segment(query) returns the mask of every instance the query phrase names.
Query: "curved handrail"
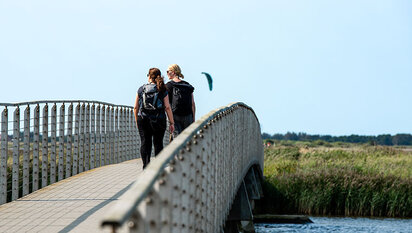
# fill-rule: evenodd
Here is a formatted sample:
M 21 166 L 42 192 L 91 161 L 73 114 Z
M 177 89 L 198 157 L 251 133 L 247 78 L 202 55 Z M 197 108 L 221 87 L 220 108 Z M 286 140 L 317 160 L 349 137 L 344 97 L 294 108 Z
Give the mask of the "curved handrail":
M 100 101 L 88 100 L 40 100 L 38 101 L 19 102 L 17 103 L 0 103 L 0 106 L 10 106 L 15 107 L 25 105 L 41 104 L 56 103 L 80 103 L 99 104 L 111 106 L 121 107 L 128 108 L 132 108 L 132 106 L 122 105 L 118 105 Z
M 259 123 L 255 113 L 250 107 L 242 102 L 233 103 L 210 112 L 197 121 L 192 124 L 186 129 L 163 150 L 159 154 L 157 158 L 151 162 L 139 179 L 130 189 L 119 202 L 110 212 L 106 217 L 102 223 L 103 226 L 110 225 L 116 228 L 122 225 L 134 215 L 136 209 L 142 201 L 153 193 L 153 189 L 160 181 L 160 186 L 166 182 L 162 179 L 166 172 L 173 173 L 180 166 L 185 166 L 177 164 L 182 162 L 186 158 L 182 155 L 187 152 L 191 153 L 191 145 L 199 143 L 199 140 L 203 138 L 203 134 L 219 120 L 239 109 L 244 109 L 253 114 L 254 124 L 257 128 L 255 133 L 256 143 L 252 142 L 240 142 L 243 143 L 253 143 L 259 148 L 256 152 L 256 156 L 251 158 L 238 174 L 245 175 L 250 166 L 254 164 L 259 164 L 263 169 L 263 147 L 260 151 L 261 144 Z M 238 188 L 243 177 L 238 177 L 239 181 L 235 184 Z M 189 165 L 195 167 L 193 161 Z M 195 160 L 192 157 L 185 160 Z M 230 198 L 234 198 L 234 192 Z M 185 176 L 184 171 L 181 175 Z M 214 136 L 210 136 L 211 140 Z M 199 159 L 199 154 L 196 159 Z M 178 187 L 174 187 L 176 190 Z M 226 165 L 231 165 L 227 163 Z

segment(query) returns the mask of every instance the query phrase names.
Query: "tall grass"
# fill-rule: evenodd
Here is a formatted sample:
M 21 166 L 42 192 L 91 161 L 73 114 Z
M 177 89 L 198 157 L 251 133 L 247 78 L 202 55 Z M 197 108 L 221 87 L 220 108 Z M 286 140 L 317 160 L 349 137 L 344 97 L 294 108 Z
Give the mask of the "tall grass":
M 266 212 L 289 214 L 294 213 L 317 215 L 368 216 L 387 217 L 412 217 L 412 152 L 393 148 L 393 147 L 348 145 L 340 146 L 332 145 L 312 147 L 303 144 L 272 147 L 265 150 L 265 165 L 264 174 L 266 178 L 264 186 L 266 196 L 262 206 Z

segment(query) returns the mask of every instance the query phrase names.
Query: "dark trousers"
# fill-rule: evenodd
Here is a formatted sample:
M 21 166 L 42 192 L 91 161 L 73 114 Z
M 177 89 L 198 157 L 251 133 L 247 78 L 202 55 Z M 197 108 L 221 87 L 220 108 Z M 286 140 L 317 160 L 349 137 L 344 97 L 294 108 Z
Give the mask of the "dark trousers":
M 149 164 L 151 155 L 152 147 L 152 141 L 154 145 L 155 156 L 163 149 L 163 138 L 165 133 L 166 127 L 166 118 L 159 118 L 152 120 L 147 117 L 143 117 L 139 116 L 137 121 L 139 133 L 141 141 L 140 153 L 143 163 L 143 169 Z
M 194 115 L 190 114 L 186 116 L 179 116 L 174 114 L 173 116 L 174 122 L 175 123 L 174 126 L 175 127 L 174 136 L 176 136 L 179 134 L 186 128 L 191 124 L 194 122 L 193 116 Z

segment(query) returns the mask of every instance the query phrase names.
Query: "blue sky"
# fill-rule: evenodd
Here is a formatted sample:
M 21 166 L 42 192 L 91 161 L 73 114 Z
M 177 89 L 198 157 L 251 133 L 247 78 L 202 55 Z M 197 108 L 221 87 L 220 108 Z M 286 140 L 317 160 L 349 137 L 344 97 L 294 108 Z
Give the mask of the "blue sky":
M 17 102 L 49 99 L 79 99 L 104 101 L 116 104 L 133 105 L 137 88 L 145 82 L 149 67 L 158 67 L 165 73 L 168 65 L 175 63 L 180 65 L 186 80 L 194 85 L 198 113 L 197 118 L 216 108 L 232 102 L 241 101 L 251 106 L 257 113 L 264 133 L 304 132 L 312 134 L 346 135 L 351 134 L 371 135 L 405 133 L 412 133 L 412 1 L 405 0 L 381 1 L 377 0 L 313 1 L 298 0 L 238 1 L 211 0 L 207 1 L 125 1 L 89 0 L 53 1 L 49 0 L 27 1 L 18 0 L 14 1 L 0 0 L 0 102 Z M 214 79 L 214 90 L 210 93 L 205 77 L 200 74 L 204 71 L 210 73 Z

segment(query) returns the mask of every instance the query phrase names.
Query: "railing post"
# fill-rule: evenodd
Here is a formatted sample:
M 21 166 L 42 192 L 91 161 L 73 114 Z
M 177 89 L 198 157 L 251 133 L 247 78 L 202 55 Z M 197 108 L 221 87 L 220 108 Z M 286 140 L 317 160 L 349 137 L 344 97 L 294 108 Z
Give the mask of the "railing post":
M 115 153 L 114 155 L 115 150 L 114 149 L 115 144 L 114 142 L 115 138 L 114 136 L 115 130 L 115 126 L 114 117 L 115 119 L 114 111 L 115 107 L 113 106 L 111 109 L 110 115 L 111 119 L 110 130 L 110 164 L 114 164 L 115 163 L 114 161 Z
M 161 208 L 160 215 L 161 228 L 159 232 L 162 233 L 171 233 L 172 231 L 172 220 L 173 208 L 172 204 L 171 195 L 173 187 L 170 181 L 170 176 L 169 178 L 170 170 L 168 166 L 163 172 L 160 179 L 158 181 L 158 193 L 160 200 L 160 204 Z
M 95 104 L 93 104 L 91 108 L 91 140 L 90 159 L 90 165 L 91 163 L 90 169 L 94 169 L 96 167 L 95 163 L 96 159 L 95 147 L 96 143 L 96 136 L 95 127 L 96 123 L 95 118 L 96 114 L 95 113 Z
M 66 175 L 65 177 L 67 178 L 71 176 L 71 171 L 72 165 L 74 168 L 74 162 L 72 162 L 73 156 L 72 149 L 73 129 L 73 104 L 71 103 L 68 108 L 68 115 L 67 120 L 68 118 L 67 129 L 67 139 L 66 158 Z
M 19 106 L 17 106 L 14 112 L 13 129 L 13 156 L 12 177 L 12 201 L 18 199 L 19 193 L 19 159 L 20 141 L 19 143 L 20 137 L 20 113 Z
M 121 150 L 121 139 L 119 138 L 121 134 L 120 135 L 119 123 L 120 118 L 121 120 L 121 115 L 119 119 L 119 107 L 116 107 L 115 114 L 115 127 L 114 132 L 115 136 L 114 145 L 114 163 L 117 163 L 121 161 L 122 157 L 121 153 L 119 153 L 119 147 Z M 120 110 L 120 116 L 122 111 L 123 110 Z
M 134 146 L 134 158 L 139 158 L 140 156 L 139 152 L 140 148 L 140 145 L 139 134 L 135 119 L 134 114 L 134 110 L 132 114 L 133 115 L 132 119 L 133 137 L 133 142 L 132 142 Z
M 0 161 L 0 205 L 6 203 L 7 201 L 7 174 L 8 146 L 8 111 L 7 107 L 2 111 L 1 118 L 1 145 L 0 156 L 1 154 Z
M 100 103 L 97 107 L 96 116 L 96 167 L 100 167 L 101 165 L 101 108 Z
M 106 141 L 106 109 L 104 105 L 102 107 L 102 114 L 101 119 L 102 123 L 101 124 L 101 150 L 100 165 L 102 166 L 106 165 L 105 159 L 107 146 Z
M 105 161 L 105 165 L 110 164 L 110 141 L 111 123 L 110 124 L 111 115 L 110 106 L 107 106 L 106 111 L 106 123 L 105 121 L 106 126 L 105 139 L 105 154 L 106 156 Z
M 47 186 L 48 184 L 48 105 L 46 104 L 43 108 L 43 116 L 42 135 L 42 188 Z
M 29 187 L 30 179 L 29 181 L 30 173 L 29 169 L 30 155 L 30 108 L 31 107 L 27 106 L 24 112 L 24 135 L 23 162 L 23 185 L 22 196 L 29 194 Z
M 84 102 L 81 106 L 80 111 L 80 137 L 79 152 L 78 167 L 79 171 L 78 172 L 80 173 L 84 171 L 84 165 L 85 155 L 84 151 L 85 147 L 85 104 Z
M 64 103 L 60 106 L 59 119 L 59 152 L 58 171 L 58 181 L 64 179 L 64 158 L 65 160 L 64 151 L 64 141 L 65 113 L 65 107 Z
M 90 104 L 88 103 L 86 107 L 85 120 L 85 146 L 84 144 L 85 152 L 85 166 L 84 170 L 86 171 L 90 169 Z
M 80 116 L 80 103 L 78 103 L 76 107 L 75 114 L 75 127 L 74 144 L 73 163 L 72 175 L 76 175 L 78 172 L 78 165 L 79 147 L 79 134 Z
M 33 192 L 39 189 L 39 157 L 40 149 L 39 151 L 40 145 L 39 147 L 40 139 L 40 107 L 37 103 L 37 105 L 34 110 L 34 120 L 33 125 L 34 123 L 33 142 L 33 172 L 32 177 L 33 175 L 32 182 L 33 182 L 32 187 L 32 192 Z
M 148 233 L 155 232 L 160 232 L 162 223 L 161 222 L 161 211 L 159 211 L 162 205 L 161 200 L 159 194 L 159 182 L 156 182 L 153 187 L 152 191 L 149 192 L 148 196 L 144 201 L 146 202 L 145 207 L 144 205 L 145 209 L 143 212 L 145 212 L 145 223 L 147 224 L 146 228 Z
M 57 141 L 56 139 L 57 123 L 56 119 L 57 107 L 55 103 L 52 108 L 51 115 L 51 146 L 50 165 L 50 184 L 55 183 L 56 179 L 56 149 Z
M 127 160 L 129 160 L 133 159 L 132 151 L 131 128 L 131 112 L 129 108 L 125 109 L 126 116 L 125 119 L 126 123 L 125 124 L 125 129 L 126 135 L 124 140 L 125 140 L 126 147 L 127 149 L 126 156 Z
M 181 180 L 182 174 L 182 170 L 181 166 L 179 162 L 177 162 L 177 156 L 175 156 L 175 158 L 171 161 L 167 171 L 171 174 L 168 175 L 170 184 L 172 188 L 171 195 L 170 194 L 171 205 L 173 209 L 172 211 L 173 213 L 171 221 L 172 229 L 172 233 L 179 233 L 183 231 L 182 224 L 183 221 L 181 209 L 182 207 L 182 199 L 181 195 L 183 188 L 181 185 L 182 179 Z
M 209 228 L 208 227 L 208 215 L 210 207 L 208 202 L 209 192 L 207 192 L 208 188 L 209 179 L 208 178 L 208 164 L 211 164 L 209 150 L 207 150 L 210 146 L 211 132 L 214 126 L 212 124 L 206 132 L 204 130 L 197 135 L 199 142 L 201 146 L 200 159 L 201 165 L 200 169 L 201 181 L 202 179 L 200 190 L 201 194 L 200 199 L 198 206 L 200 209 L 200 226 L 201 232 L 208 232 Z
M 126 152 L 125 144 L 126 146 L 125 140 L 126 138 L 124 137 L 125 133 L 125 128 L 126 130 L 125 123 L 125 117 L 126 109 L 121 107 L 119 121 L 120 121 L 119 128 L 119 137 L 120 141 L 119 143 L 120 147 L 121 161 L 125 161 L 128 160 Z

